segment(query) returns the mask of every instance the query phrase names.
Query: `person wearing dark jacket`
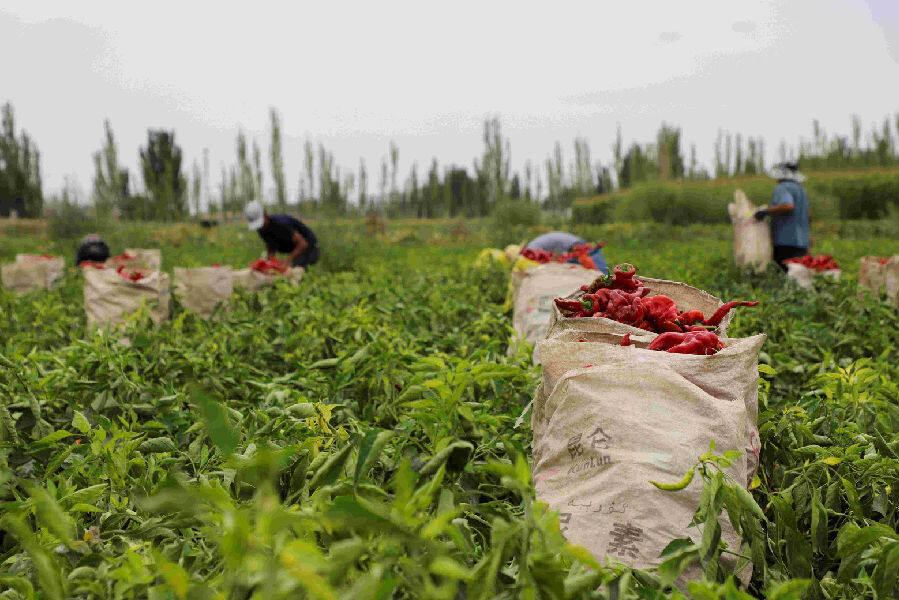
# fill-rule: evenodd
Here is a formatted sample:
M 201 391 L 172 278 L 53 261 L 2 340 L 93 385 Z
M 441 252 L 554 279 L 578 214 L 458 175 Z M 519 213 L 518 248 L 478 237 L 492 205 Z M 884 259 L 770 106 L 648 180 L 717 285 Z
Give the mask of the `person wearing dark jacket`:
M 89 234 L 82 239 L 76 254 L 75 263 L 77 266 L 86 261 L 101 263 L 105 262 L 110 256 L 110 252 L 108 247 L 104 240 L 97 234 Z
M 266 213 L 261 203 L 256 200 L 248 204 L 245 210 L 245 214 L 249 229 L 256 231 L 265 244 L 270 259 L 277 253 L 288 254 L 287 260 L 292 266 L 307 268 L 318 261 L 320 257 L 320 252 L 316 236 L 310 228 L 299 220 L 289 215 L 275 214 L 270 215 Z

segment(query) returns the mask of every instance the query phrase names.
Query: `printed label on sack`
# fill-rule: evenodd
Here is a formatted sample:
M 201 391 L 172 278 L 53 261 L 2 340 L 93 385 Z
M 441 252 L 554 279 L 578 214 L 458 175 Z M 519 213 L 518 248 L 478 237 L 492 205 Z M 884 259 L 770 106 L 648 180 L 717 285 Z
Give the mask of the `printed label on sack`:
M 567 444 L 568 453 L 572 463 L 567 470 L 567 475 L 583 474 L 587 472 L 592 472 L 603 466 L 611 464 L 613 458 L 608 454 L 601 451 L 610 449 L 611 437 L 600 427 L 595 427 L 591 432 L 588 428 L 586 432 L 578 434 L 569 438 Z M 585 447 L 590 449 L 589 455 L 585 456 Z

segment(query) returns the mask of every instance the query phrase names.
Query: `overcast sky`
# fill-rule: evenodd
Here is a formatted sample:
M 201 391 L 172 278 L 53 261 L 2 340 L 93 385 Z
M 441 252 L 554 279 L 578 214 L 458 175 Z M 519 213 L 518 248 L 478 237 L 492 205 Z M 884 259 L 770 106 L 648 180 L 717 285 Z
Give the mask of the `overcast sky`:
M 709 164 L 718 128 L 766 138 L 769 163 L 781 138 L 794 145 L 801 135 L 810 136 L 812 119 L 817 117 L 828 132 L 848 133 L 850 114 L 859 113 L 867 127 L 899 111 L 899 4 L 898 0 L 611 2 L 461 0 L 450 2 L 405 1 L 255 2 L 4 0 L 0 15 L 0 101 L 12 101 L 20 124 L 40 146 L 46 193 L 56 192 L 68 175 L 87 193 L 93 177 L 92 153 L 102 147 L 103 118 L 110 118 L 123 161 L 137 181 L 138 149 L 149 127 L 174 128 L 188 167 L 208 147 L 216 186 L 221 166 L 235 162 L 235 137 L 240 127 L 259 142 L 267 164 L 269 141 L 268 110 L 272 105 L 281 113 L 285 167 L 292 196 L 297 189 L 304 139 L 325 143 L 345 171 L 366 159 L 370 191 L 378 189 L 379 165 L 391 139 L 398 143 L 403 179 L 414 160 L 423 174 L 432 158 L 469 167 L 482 150 L 482 120 L 498 114 L 511 141 L 513 169 L 520 170 L 527 158 L 542 166 L 556 141 L 562 142 L 566 162 L 573 158 L 572 139 L 579 135 L 588 138 L 595 160 L 609 161 L 617 123 L 622 127 L 625 140 L 651 141 L 662 120 L 682 127 L 686 150 L 695 141 L 701 162 Z

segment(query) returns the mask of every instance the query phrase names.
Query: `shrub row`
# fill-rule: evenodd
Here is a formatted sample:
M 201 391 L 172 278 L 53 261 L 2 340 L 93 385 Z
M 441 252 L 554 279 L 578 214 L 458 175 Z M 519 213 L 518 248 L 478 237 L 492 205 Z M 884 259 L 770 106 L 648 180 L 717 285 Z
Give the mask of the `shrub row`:
M 572 220 L 576 223 L 640 222 L 649 221 L 670 224 L 713 223 L 728 222 L 727 204 L 732 202 L 735 189 L 742 189 L 754 204 L 768 204 L 777 181 L 763 176 L 744 176 L 732 178 L 703 181 L 677 181 L 644 183 L 632 188 L 594 197 L 577 199 L 572 206 Z M 809 193 L 814 218 L 871 219 L 882 218 L 890 212 L 891 206 L 899 208 L 899 167 L 886 167 L 873 169 L 808 172 L 805 187 Z

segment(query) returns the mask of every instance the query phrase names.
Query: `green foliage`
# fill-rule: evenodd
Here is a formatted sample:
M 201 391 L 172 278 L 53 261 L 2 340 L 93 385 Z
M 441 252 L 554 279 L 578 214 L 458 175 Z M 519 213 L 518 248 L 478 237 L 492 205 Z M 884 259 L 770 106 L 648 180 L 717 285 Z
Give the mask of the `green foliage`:
M 108 216 L 115 207 L 124 212 L 129 206 L 129 174 L 127 170 L 120 168 L 118 161 L 118 152 L 110 123 L 107 119 L 104 123 L 105 133 L 105 143 L 102 151 L 94 153 L 95 172 L 92 195 L 94 207 L 97 215 Z
M 733 201 L 733 190 L 742 189 L 753 202 L 760 205 L 770 203 L 776 181 L 762 176 L 743 176 L 734 178 L 703 181 L 676 181 L 644 183 L 628 189 L 576 201 L 572 207 L 572 221 L 587 223 L 655 221 L 661 223 L 680 225 L 695 223 L 729 223 L 727 204 Z M 808 179 L 804 184 L 809 194 L 814 218 L 835 219 L 879 218 L 887 215 L 899 196 L 899 168 L 886 168 L 854 171 L 807 172 Z
M 40 154 L 36 146 L 26 132 L 17 135 L 13 107 L 9 102 L 2 106 L 2 130 L 0 130 L 0 213 L 8 215 L 10 211 L 16 211 L 19 217 L 38 218 L 43 214 L 43 196 L 40 171 Z
M 506 356 L 510 318 L 501 310 L 509 274 L 499 266 L 470 266 L 493 223 L 469 223 L 470 241 L 445 236 L 450 222 L 418 226 L 390 223 L 384 237 L 365 238 L 363 223 L 315 223 L 323 238 L 323 261 L 310 270 L 299 289 L 280 284 L 254 294 L 240 293 L 219 321 L 204 321 L 174 305 L 173 321 L 155 328 L 147 319 L 129 324 L 127 347 L 108 334 L 85 331 L 79 276 L 70 267 L 59 289 L 23 298 L 0 292 L 0 593 L 4 600 L 31 598 L 605 598 L 710 599 L 895 598 L 899 516 L 899 310 L 870 297 L 858 298 L 852 276 L 859 256 L 899 252 L 896 237 L 840 238 L 819 230 L 817 244 L 845 265 L 844 281 L 802 291 L 785 286 L 777 270 L 755 279 L 730 267 L 730 226 L 671 227 L 658 224 L 583 226 L 579 234 L 606 240 L 609 263 L 634 262 L 645 273 L 689 282 L 723 297 L 759 299 L 761 306 L 737 314 L 731 328 L 736 336 L 764 331 L 770 336 L 761 354 L 759 423 L 762 446 L 758 485 L 749 493 L 722 474 L 733 454 L 695 457 L 704 488 L 688 537 L 672 541 L 655 570 L 632 570 L 565 543 L 556 515 L 534 499 L 528 460 L 530 431 L 511 427 L 533 390 L 538 374 L 526 353 Z M 259 254 L 260 242 L 243 228 L 128 227 L 109 234 L 112 245 L 146 236 L 162 239 L 166 265 L 241 264 Z M 726 548 L 720 540 L 720 518 L 729 520 L 747 541 L 742 548 Z M 329 252 L 356 249 L 351 271 L 324 261 Z M 0 260 L 39 241 L 0 239 Z M 410 239 L 403 246 L 390 240 L 398 233 Z M 740 567 L 753 564 L 751 579 Z
M 495 207 L 491 216 L 492 230 L 492 236 L 498 246 L 502 247 L 511 243 L 521 243 L 522 239 L 528 237 L 528 230 L 539 225 L 542 220 L 542 212 L 539 206 L 535 203 L 522 200 L 507 200 L 501 202 Z
M 140 150 L 141 165 L 148 202 L 139 207 L 145 211 L 141 214 L 128 216 L 147 220 L 168 221 L 177 219 L 188 214 L 187 199 L 187 184 L 182 172 L 182 155 L 180 147 L 176 144 L 174 131 L 154 130 L 150 129 L 148 133 L 147 147 Z

